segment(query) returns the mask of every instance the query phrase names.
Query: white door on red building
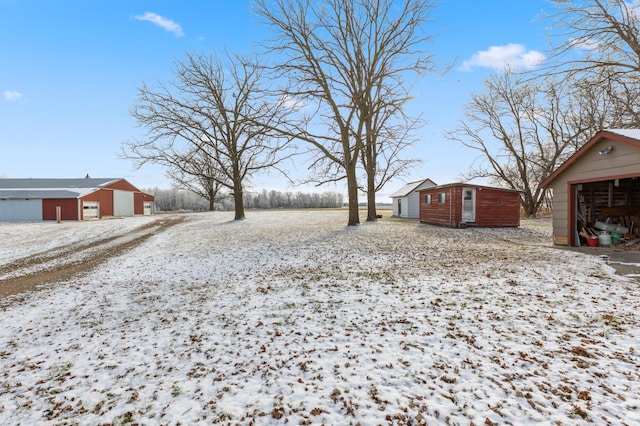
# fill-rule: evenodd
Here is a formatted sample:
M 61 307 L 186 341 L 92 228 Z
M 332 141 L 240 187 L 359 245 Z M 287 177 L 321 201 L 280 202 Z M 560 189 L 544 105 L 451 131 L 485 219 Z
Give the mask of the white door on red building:
M 82 216 L 83 220 L 100 219 L 100 213 L 99 202 L 95 201 L 83 201 L 82 204 L 83 211 Z
M 476 206 L 476 192 L 475 188 L 463 188 L 462 193 L 462 216 L 461 218 L 462 222 L 475 222 Z

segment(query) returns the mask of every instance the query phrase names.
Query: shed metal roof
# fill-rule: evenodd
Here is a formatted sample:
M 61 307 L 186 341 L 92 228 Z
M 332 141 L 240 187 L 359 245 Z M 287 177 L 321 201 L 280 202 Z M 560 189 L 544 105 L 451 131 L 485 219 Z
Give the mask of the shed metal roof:
M 74 199 L 93 192 L 105 186 L 123 179 L 117 178 L 4 178 L 0 180 L 0 199 Z
M 77 198 L 83 193 L 90 192 L 95 189 L 73 191 L 54 189 L 47 189 L 25 190 L 18 189 L 14 190 L 8 189 L 9 190 L 0 189 L 0 199 L 73 199 Z
M 0 179 L 0 189 L 72 189 L 89 188 L 96 189 L 111 183 L 121 180 L 120 178 L 75 178 L 70 179 L 66 178 L 8 178 L 4 179 Z
M 395 192 L 389 196 L 390 198 L 403 197 L 408 195 L 419 187 L 427 181 L 431 182 L 435 186 L 436 184 L 429 179 L 424 179 L 419 181 L 408 183 Z

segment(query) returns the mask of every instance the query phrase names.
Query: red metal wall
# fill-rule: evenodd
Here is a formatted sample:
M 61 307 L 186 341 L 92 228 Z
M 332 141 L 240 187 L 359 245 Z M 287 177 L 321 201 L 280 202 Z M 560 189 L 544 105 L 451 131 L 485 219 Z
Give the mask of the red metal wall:
M 61 206 L 61 220 L 78 220 L 78 199 L 43 199 L 42 203 L 43 213 L 43 220 L 57 220 L 56 211 L 57 206 Z
M 155 201 L 155 197 L 152 195 L 140 192 L 134 192 L 134 214 L 139 215 L 144 214 L 144 201 L 151 202 Z
M 120 190 L 138 192 L 139 190 L 127 181 L 123 179 L 121 179 L 109 185 L 102 187 L 105 188 Z
M 84 196 L 80 199 L 80 202 L 85 201 L 98 201 L 100 204 L 100 218 L 107 216 L 113 216 L 113 191 L 106 189 L 99 189 L 99 190 Z

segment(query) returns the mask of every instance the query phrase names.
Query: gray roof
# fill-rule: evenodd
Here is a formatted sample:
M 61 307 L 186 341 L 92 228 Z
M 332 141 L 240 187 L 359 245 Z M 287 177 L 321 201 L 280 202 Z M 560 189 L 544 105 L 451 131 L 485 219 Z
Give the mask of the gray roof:
M 69 191 L 63 190 L 6 190 L 0 189 L 0 199 L 68 199 L 66 198 L 73 199 L 77 198 L 81 194 L 78 192 Z
M 88 188 L 98 188 L 110 183 L 112 183 L 122 179 L 119 178 L 79 178 L 75 179 L 59 178 L 60 179 L 52 178 L 8 178 L 6 179 L 0 179 L 0 189 L 35 189 Z
M 388 197 L 392 198 L 399 197 L 403 197 L 408 195 L 422 185 L 428 181 L 432 183 L 431 187 L 437 185 L 429 179 L 424 179 L 419 181 L 408 183 L 395 192 Z
M 6 179 L 0 179 L 0 199 L 73 199 L 95 191 L 104 186 L 120 180 L 120 178 L 82 178 L 76 179 L 34 178 L 8 178 Z

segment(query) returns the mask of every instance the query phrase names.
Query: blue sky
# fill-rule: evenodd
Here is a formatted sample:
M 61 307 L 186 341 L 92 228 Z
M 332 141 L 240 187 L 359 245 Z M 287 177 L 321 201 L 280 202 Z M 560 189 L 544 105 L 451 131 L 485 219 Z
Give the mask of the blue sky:
M 185 52 L 253 52 L 256 42 L 265 39 L 268 31 L 251 12 L 251 0 L 168 1 L 116 0 L 0 0 L 0 177 L 84 177 L 87 173 L 94 177 L 124 177 L 139 188 L 170 186 L 161 169 L 150 165 L 136 171 L 131 162 L 118 157 L 122 142 L 143 134 L 129 113 L 140 84 L 172 81 L 175 60 L 184 58 Z M 443 133 L 454 128 L 463 115 L 463 105 L 469 101 L 469 93 L 480 90 L 483 79 L 507 61 L 520 66 L 543 59 L 548 46 L 545 22 L 537 19 L 541 12 L 552 8 L 546 0 L 441 0 L 428 30 L 437 35 L 429 48 L 440 66 L 456 60 L 456 65 L 445 75 L 428 75 L 416 85 L 410 111 L 421 115 L 429 122 L 415 134 L 420 141 L 406 154 L 425 162 L 402 180 L 409 181 L 430 178 L 440 184 L 458 181 L 477 156 L 474 152 L 444 138 Z M 258 177 L 252 181 L 253 189 L 312 190 L 307 187 L 289 187 L 283 177 L 271 175 Z M 397 180 L 389 183 L 379 195 L 381 201 L 404 183 Z M 305 174 L 305 165 L 300 161 L 290 173 L 300 176 Z M 334 187 L 322 187 L 314 190 L 342 190 Z

